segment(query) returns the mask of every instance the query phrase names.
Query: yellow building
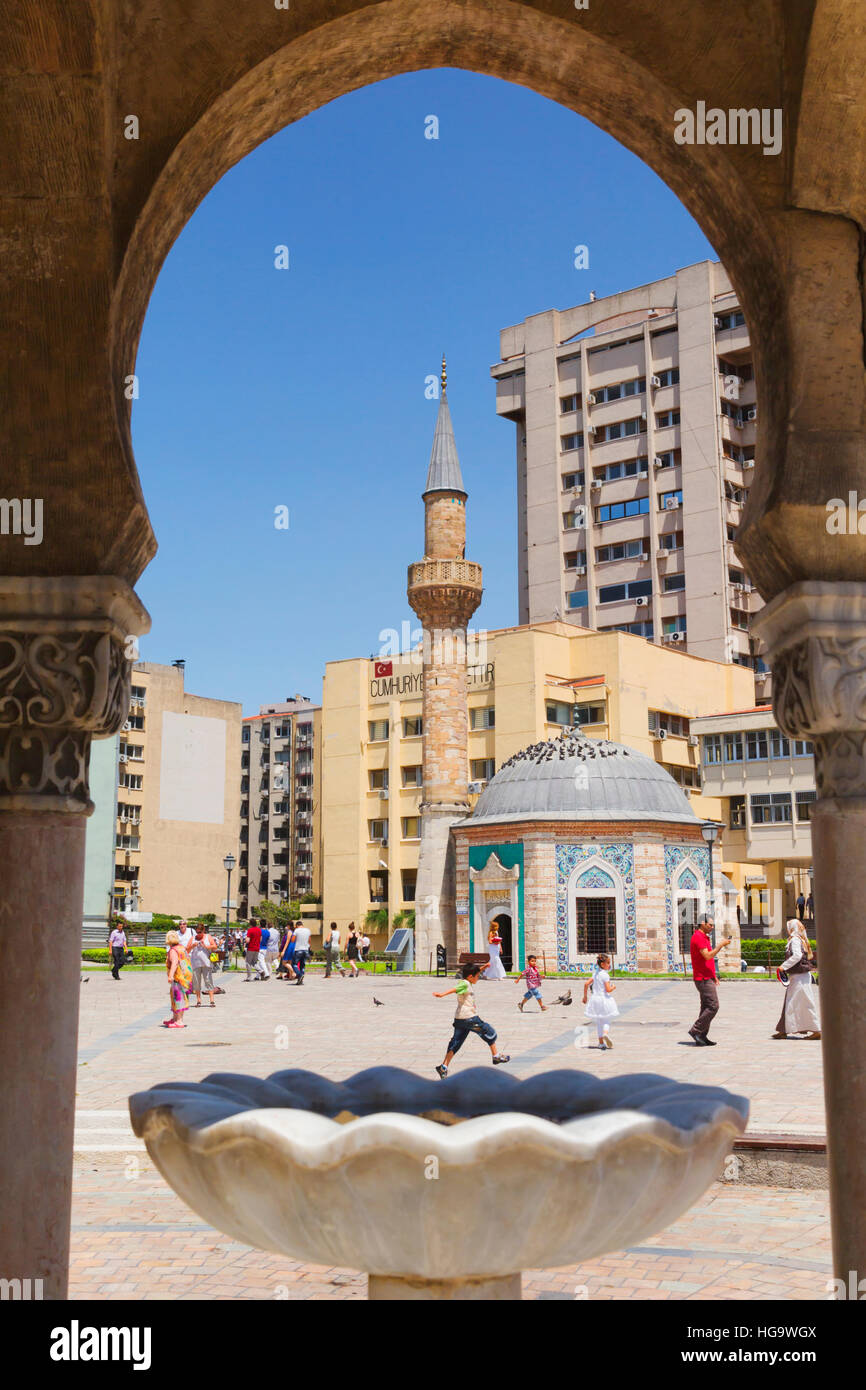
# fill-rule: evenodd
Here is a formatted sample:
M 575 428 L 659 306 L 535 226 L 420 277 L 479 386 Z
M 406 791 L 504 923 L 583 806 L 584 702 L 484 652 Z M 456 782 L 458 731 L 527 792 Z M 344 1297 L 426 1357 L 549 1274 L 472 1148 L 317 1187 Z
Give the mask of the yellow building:
M 239 770 L 242 705 L 190 694 L 185 690 L 183 663 L 167 666 L 146 662 L 133 666 L 129 716 L 119 739 L 114 909 L 127 912 L 157 912 L 189 916 L 210 911 L 222 917 L 227 881 L 223 860 L 228 852 L 236 854 L 240 828 Z
M 471 804 L 501 764 L 517 752 L 576 723 L 585 734 L 622 743 L 652 757 L 681 784 L 697 817 L 720 819 L 721 801 L 701 795 L 701 766 L 697 739 L 689 722 L 702 715 L 754 704 L 754 674 L 744 667 L 707 660 L 621 632 L 599 633 L 559 621 L 487 632 L 470 658 L 468 685 L 469 728 L 468 771 Z M 422 789 L 422 664 L 420 651 L 391 659 L 354 659 L 327 663 L 322 714 L 322 814 L 324 922 L 335 920 L 342 930 L 351 919 L 360 923 L 371 909 L 387 912 L 387 923 L 414 904 L 420 833 L 419 808 Z M 374 934 L 379 942 L 387 926 Z

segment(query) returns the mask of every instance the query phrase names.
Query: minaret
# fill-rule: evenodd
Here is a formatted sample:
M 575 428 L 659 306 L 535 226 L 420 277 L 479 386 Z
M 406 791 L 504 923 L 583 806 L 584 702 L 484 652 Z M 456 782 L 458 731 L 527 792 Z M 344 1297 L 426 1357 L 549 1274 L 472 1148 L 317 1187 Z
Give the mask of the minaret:
M 469 813 L 466 626 L 482 597 L 482 567 L 465 559 L 467 493 L 464 489 L 447 398 L 445 359 L 443 355 L 440 401 L 425 491 L 425 558 L 408 567 L 408 600 L 423 625 L 423 793 L 420 807 L 421 837 L 416 892 L 416 962 L 424 970 L 436 945 L 443 942 L 452 955 L 456 947 L 454 850 L 450 834 L 451 823 Z

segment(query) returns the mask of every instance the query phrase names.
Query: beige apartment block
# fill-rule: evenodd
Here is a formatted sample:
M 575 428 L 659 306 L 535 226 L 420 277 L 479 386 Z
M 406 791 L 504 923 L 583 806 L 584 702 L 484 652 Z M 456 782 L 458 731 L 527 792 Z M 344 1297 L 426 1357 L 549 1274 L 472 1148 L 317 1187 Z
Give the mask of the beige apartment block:
M 467 772 L 470 805 L 503 762 L 522 749 L 576 724 L 587 735 L 621 742 L 653 758 L 678 780 L 698 817 L 721 819 L 721 799 L 702 795 L 699 750 L 691 722 L 702 714 L 754 705 L 754 674 L 746 668 L 706 659 L 620 632 L 599 633 L 561 621 L 489 632 L 470 657 L 467 678 L 469 718 Z M 322 713 L 322 816 L 324 921 L 361 922 L 368 911 L 387 909 L 389 925 L 396 913 L 414 906 L 419 854 L 423 782 L 422 735 L 423 666 L 420 651 L 386 660 L 351 659 L 326 665 Z
M 748 666 L 761 675 L 759 697 L 767 690 L 765 667 L 749 635 L 749 622 L 762 600 L 732 548 L 755 468 L 756 390 L 749 334 L 737 297 L 721 264 L 704 260 L 662 280 L 566 310 L 539 313 L 500 333 L 501 361 L 493 367 L 498 414 L 516 423 L 518 495 L 519 611 L 521 623 L 558 619 L 601 630 L 627 630 L 658 645 L 683 646 L 696 655 Z
M 146 661 L 133 666 L 130 712 L 119 739 L 114 904 L 118 910 L 192 915 L 209 911 L 222 916 L 226 890 L 225 856 L 237 848 L 240 823 L 240 799 L 237 773 L 241 740 L 241 705 L 191 694 L 185 690 L 183 662 L 167 666 Z
M 321 707 L 298 694 L 285 702 L 260 706 L 260 714 L 243 719 L 240 767 L 241 824 L 240 831 L 238 914 L 247 919 L 264 899 L 276 902 L 302 899 L 306 895 L 321 896 Z
M 787 738 L 778 730 L 771 706 L 760 706 L 734 712 L 706 715 L 694 720 L 691 727 L 700 740 L 702 781 L 706 794 L 721 801 L 721 852 L 726 872 L 738 888 L 742 934 L 782 934 L 785 920 L 795 915 L 796 898 L 801 891 L 808 900 L 811 890 L 812 845 L 810 815 L 817 796 L 812 742 Z

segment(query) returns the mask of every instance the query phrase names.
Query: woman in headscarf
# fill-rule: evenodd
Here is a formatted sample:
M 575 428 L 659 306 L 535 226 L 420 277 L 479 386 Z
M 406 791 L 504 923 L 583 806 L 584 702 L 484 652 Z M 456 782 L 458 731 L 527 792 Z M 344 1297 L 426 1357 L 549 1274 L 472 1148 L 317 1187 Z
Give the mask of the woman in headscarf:
M 808 1039 L 816 1040 L 821 1038 L 817 993 L 812 982 L 811 971 L 814 965 L 814 956 L 803 924 L 795 918 L 787 921 L 788 944 L 780 969 L 788 976 L 782 1012 L 774 1035 L 774 1039 L 785 1039 L 794 1034 L 805 1034 Z

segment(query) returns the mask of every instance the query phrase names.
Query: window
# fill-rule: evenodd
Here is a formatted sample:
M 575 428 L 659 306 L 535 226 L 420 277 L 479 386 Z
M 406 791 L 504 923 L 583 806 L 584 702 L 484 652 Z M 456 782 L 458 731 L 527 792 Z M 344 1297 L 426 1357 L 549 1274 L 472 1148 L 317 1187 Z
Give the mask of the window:
M 767 730 L 749 730 L 746 735 L 746 755 L 748 761 L 766 760 L 768 756 Z
M 674 633 L 685 633 L 687 629 L 686 626 L 687 620 L 685 615 L 680 615 L 671 619 L 665 619 L 663 622 L 663 633 L 668 635 Z
M 411 839 L 420 839 L 420 826 L 421 822 L 419 817 L 405 817 L 401 819 L 402 837 L 404 840 Z
M 672 736 L 687 737 L 689 733 L 689 718 L 675 715 L 662 711 L 648 710 L 648 727 L 650 732 L 655 732 L 662 729 Z
M 644 393 L 646 389 L 646 379 L 642 377 L 604 387 L 594 388 L 593 393 L 596 405 Z
M 124 789 L 133 790 L 141 790 L 143 779 L 141 774 L 122 774 L 118 780 L 118 785 Z
M 474 730 L 477 729 L 491 729 L 495 727 L 495 708 L 491 706 L 485 707 L 475 707 L 470 710 L 470 728 Z
M 791 750 L 790 741 L 777 729 L 770 730 L 770 756 L 774 759 L 788 759 L 791 755 Z
M 560 397 L 560 413 L 567 414 L 576 411 L 579 407 L 580 397 L 576 394 L 571 394 Z
M 586 566 L 586 554 L 585 550 L 577 550 L 564 553 L 564 564 L 566 569 L 574 569 L 580 566 Z
M 680 424 L 680 411 L 677 409 L 658 413 L 656 415 L 656 428 L 661 429 L 672 427 Z
M 563 513 L 563 529 L 567 530 L 578 529 L 584 529 L 585 525 L 584 515 L 585 513 L 584 508 L 580 506 L 571 511 Z
M 804 740 L 795 740 L 794 745 L 794 757 L 813 757 L 813 746 L 812 742 Z
M 574 488 L 583 486 L 585 477 L 583 469 L 578 471 L 567 473 L 562 476 L 562 486 L 565 491 Z
M 562 452 L 571 451 L 583 447 L 584 439 L 583 432 L 577 432 L 561 436 L 560 447 Z
M 608 482 L 648 474 L 648 459 L 644 457 L 622 462 L 610 464 L 603 468 L 594 470 L 594 479 Z
M 706 765 L 721 764 L 722 760 L 722 749 L 721 736 L 717 734 L 713 735 L 705 735 L 703 738 L 703 763 Z
M 724 331 L 733 328 L 745 325 L 745 318 L 741 310 L 735 310 L 727 312 L 715 316 L 715 325 L 716 331 Z
M 670 368 L 655 373 L 658 379 L 660 387 L 666 387 L 678 384 L 680 379 L 679 368 Z
M 560 702 L 547 702 L 546 707 L 546 722 L 570 727 L 572 722 L 572 705 Z
M 652 620 L 639 621 L 600 627 L 596 630 L 603 632 L 624 632 L 652 639 L 654 635 L 653 624 Z
M 665 593 L 680 591 L 685 590 L 685 578 L 684 573 L 677 573 L 664 576 L 663 583 L 663 588 Z
M 726 479 L 724 485 L 726 500 L 730 501 L 739 505 L 743 505 L 747 497 L 747 490 L 732 483 Z
M 403 787 L 420 787 L 423 782 L 423 770 L 421 765 L 409 765 L 401 768 L 402 780 Z
M 130 686 L 130 696 L 132 700 L 144 701 L 146 695 L 146 687 L 135 685 Z
M 658 537 L 658 544 L 660 549 L 671 551 L 682 548 L 683 540 L 683 531 L 674 532 L 663 534 Z
M 611 898 L 577 898 L 576 903 L 577 947 L 578 953 L 595 955 L 605 953 L 613 956 L 616 950 L 616 899 Z
M 375 791 L 388 789 L 389 785 L 389 774 L 388 769 L 374 769 L 369 771 L 369 789 Z
M 775 794 L 763 793 L 752 795 L 750 799 L 751 811 L 751 817 L 753 825 L 781 823 L 790 823 L 792 818 L 791 809 L 791 793 L 781 793 Z
M 470 764 L 472 781 L 488 781 L 494 776 L 495 770 L 495 760 L 491 758 L 471 760 Z
M 639 559 L 647 559 L 644 540 L 634 540 L 611 545 L 596 547 L 596 559 L 600 563 L 628 558 Z
M 414 902 L 416 894 L 416 884 L 417 870 L 402 870 L 402 902 Z
M 247 724 L 242 727 L 242 743 L 248 744 L 250 741 L 250 728 Z
M 389 720 L 380 720 L 370 721 L 368 726 L 369 732 L 369 741 L 373 742 L 386 741 L 389 736 Z
M 605 722 L 605 704 L 576 704 L 573 708 L 573 722 L 579 726 L 594 724 L 600 724 Z
M 569 609 L 585 608 L 588 604 L 588 591 L 584 589 L 570 592 L 568 595 L 568 605 Z
M 743 759 L 743 742 L 741 733 L 724 734 L 724 759 L 725 763 L 742 763 Z
M 143 745 L 136 745 L 128 744 L 121 740 L 119 747 L 119 755 L 134 760 L 143 760 Z
M 672 510 L 682 505 L 683 500 L 682 489 L 663 492 L 658 495 L 659 501 L 659 508 L 662 510 Z
M 369 871 L 369 891 L 371 903 L 388 903 L 388 875 L 387 871 Z
M 387 840 L 388 825 L 387 820 L 381 819 L 372 819 L 368 821 L 369 840 L 373 842 L 383 842 Z
M 730 797 L 729 808 L 729 824 L 731 828 L 745 828 L 746 824 L 746 809 L 745 796 L 739 795 Z
M 602 586 L 599 591 L 599 603 L 612 602 L 626 598 L 633 598 L 651 595 L 652 591 L 652 580 L 640 580 L 621 584 Z
M 796 792 L 796 802 L 797 822 L 809 821 L 811 813 L 811 804 L 817 799 L 817 795 L 816 791 L 810 790 Z
M 595 427 L 594 438 L 596 443 L 603 443 L 634 436 L 647 431 L 647 421 L 639 416 L 633 418 L 603 426 Z
M 403 723 L 403 737 L 405 738 L 421 736 L 423 731 L 423 722 L 421 716 L 404 718 Z
M 663 764 L 664 770 L 682 787 L 701 789 L 701 779 L 699 770 L 690 766 L 684 766 L 677 764 Z
M 596 521 L 601 522 L 620 519 L 637 515 L 644 515 L 649 513 L 649 501 L 648 497 L 634 499 L 629 501 L 603 505 L 596 508 Z

